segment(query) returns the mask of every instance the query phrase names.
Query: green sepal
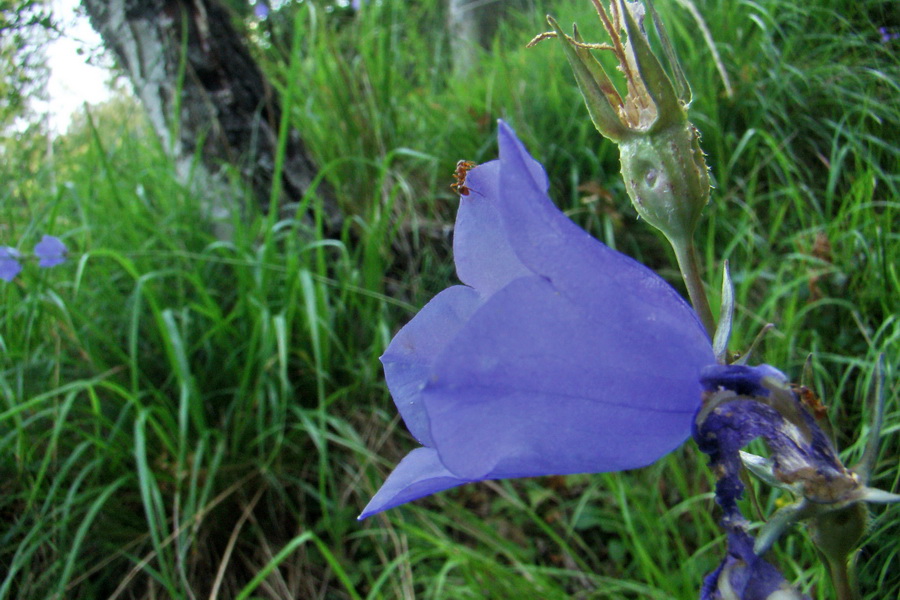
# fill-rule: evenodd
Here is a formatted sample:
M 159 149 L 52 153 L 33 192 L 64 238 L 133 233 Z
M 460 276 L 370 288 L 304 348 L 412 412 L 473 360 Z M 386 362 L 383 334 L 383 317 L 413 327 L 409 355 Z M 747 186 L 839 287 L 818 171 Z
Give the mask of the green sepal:
M 658 14 L 651 0 L 643 0 L 652 17 L 662 49 L 673 78 L 673 84 L 679 100 L 685 108 L 689 105 L 692 99 L 692 94 L 690 86 L 682 69 L 672 44 L 663 23 Z
M 774 466 L 774 462 L 771 458 L 767 458 L 754 454 L 743 451 L 739 451 L 739 455 L 742 463 L 745 468 L 764 483 L 770 486 L 786 490 L 797 493 L 797 489 L 779 480 L 775 475 Z
M 625 5 L 624 0 L 619 0 L 629 43 L 634 55 L 639 74 L 648 93 L 657 107 L 657 119 L 649 130 L 653 131 L 666 128 L 678 122 L 686 121 L 686 113 L 681 103 L 670 79 L 651 49 L 648 41 L 641 31 L 630 11 Z
M 783 507 L 776 511 L 759 531 L 754 544 L 754 552 L 758 555 L 765 554 L 785 531 L 795 523 L 810 518 L 818 512 L 818 507 L 805 499 L 801 499 L 796 502 Z
M 727 364 L 727 348 L 732 331 L 734 310 L 734 288 L 730 273 L 728 261 L 726 260 L 723 267 L 723 278 L 721 296 L 721 306 L 717 328 L 713 340 L 713 350 L 718 364 Z
M 618 103 L 622 102 L 614 86 L 600 64 L 586 48 L 580 48 L 573 44 L 555 20 L 549 14 L 546 19 L 561 41 L 568 61 L 574 72 L 576 80 L 594 125 L 603 136 L 617 143 L 627 138 L 630 134 L 610 100 L 618 97 Z
M 863 481 L 868 481 L 872 469 L 877 459 L 884 416 L 885 403 L 884 368 L 884 353 L 878 356 L 873 376 L 874 386 L 869 395 L 868 403 L 870 415 L 872 420 L 868 434 L 865 449 L 862 457 L 857 465 L 853 469 Z
M 860 499 L 866 502 L 871 503 L 881 504 L 900 503 L 900 495 L 874 488 L 865 487 L 859 494 Z
M 610 105 L 618 116 L 618 113 L 615 107 L 620 107 L 624 105 L 624 101 L 600 63 L 596 59 L 587 48 L 571 45 L 576 53 L 590 73 L 599 88 L 603 91 Z M 573 39 L 580 44 L 584 44 L 584 40 L 579 31 L 577 25 L 573 24 Z

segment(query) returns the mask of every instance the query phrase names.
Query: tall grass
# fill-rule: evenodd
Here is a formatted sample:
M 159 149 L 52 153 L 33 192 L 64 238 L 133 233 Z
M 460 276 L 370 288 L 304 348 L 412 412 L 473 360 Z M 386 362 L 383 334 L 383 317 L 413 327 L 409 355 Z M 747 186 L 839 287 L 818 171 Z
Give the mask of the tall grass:
M 258 53 L 348 217 L 340 239 L 323 239 L 302 220 L 247 213 L 234 217 L 232 240 L 216 240 L 190 187 L 176 181 L 172 164 L 139 117 L 122 111 L 98 113 L 55 144 L 53 161 L 23 169 L 28 152 L 3 164 L 1 244 L 27 243 L 46 231 L 63 236 L 74 254 L 67 265 L 47 272 L 29 268 L 13 283 L 0 287 L 0 598 L 691 598 L 724 551 L 704 459 L 690 443 L 650 468 L 619 474 L 492 482 L 459 488 L 359 523 L 354 518 L 399 458 L 412 446 L 382 384 L 377 358 L 395 330 L 453 277 L 449 245 L 455 200 L 448 188 L 456 159 L 493 159 L 495 118 L 507 118 L 550 173 L 552 193 L 562 207 L 602 240 L 650 264 L 675 283 L 674 264 L 663 243 L 634 218 L 622 190 L 615 151 L 593 131 L 558 46 L 550 44 L 526 51 L 523 44 L 544 27 L 542 12 L 552 11 L 563 23 L 577 20 L 588 38 L 600 36 L 589 2 L 566 1 L 510 20 L 465 79 L 454 79 L 442 11 L 436 3 L 370 3 L 352 20 L 305 3 L 295 9 Z M 759 357 L 797 377 L 812 352 L 813 386 L 826 403 L 849 462 L 860 455 L 876 358 L 885 353 L 888 409 L 883 450 L 873 484 L 896 491 L 900 478 L 900 392 L 894 382 L 900 337 L 897 215 L 900 114 L 896 47 L 880 43 L 876 27 L 892 23 L 883 3 L 707 2 L 698 2 L 736 88 L 727 96 L 690 14 L 674 3 L 658 2 L 694 88 L 693 118 L 701 130 L 716 186 L 700 240 L 714 296 L 722 260 L 730 260 L 739 305 L 734 348 L 745 349 L 764 322 L 776 323 Z M 877 508 L 859 562 L 865 598 L 897 597 L 898 510 Z M 818 600 L 831 597 L 825 573 L 801 533 L 780 543 L 773 559 Z M 780 497 L 757 488 L 762 508 L 771 512 Z

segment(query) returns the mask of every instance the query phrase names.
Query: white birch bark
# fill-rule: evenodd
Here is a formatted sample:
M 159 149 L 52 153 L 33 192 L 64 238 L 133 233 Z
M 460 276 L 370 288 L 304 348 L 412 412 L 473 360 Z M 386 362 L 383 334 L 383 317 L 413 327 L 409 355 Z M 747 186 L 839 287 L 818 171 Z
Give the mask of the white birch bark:
M 230 20 L 230 14 L 215 0 L 81 0 L 92 23 L 127 74 L 159 138 L 175 160 L 180 178 L 193 186 L 204 203 L 209 217 L 229 222 L 234 211 L 239 209 L 240 192 L 230 189 L 222 175 L 222 164 L 235 167 L 262 207 L 267 208 L 273 182 L 278 125 L 282 114 L 278 101 Z M 290 134 L 281 182 L 280 209 L 300 201 L 318 172 L 296 130 Z M 330 189 L 321 185 L 317 192 L 325 200 L 327 225 L 336 228 L 339 218 Z

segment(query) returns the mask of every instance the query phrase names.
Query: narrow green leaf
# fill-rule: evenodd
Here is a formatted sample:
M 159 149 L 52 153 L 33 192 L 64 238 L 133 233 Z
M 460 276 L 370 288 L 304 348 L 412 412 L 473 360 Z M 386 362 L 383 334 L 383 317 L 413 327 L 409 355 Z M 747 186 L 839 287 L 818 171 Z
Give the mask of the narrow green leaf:
M 657 121 L 653 124 L 653 129 L 664 128 L 685 118 L 685 114 L 672 83 L 659 61 L 652 51 L 646 38 L 642 33 L 631 12 L 627 8 L 623 0 L 619 0 L 622 12 L 630 46 L 634 53 L 638 69 L 647 91 L 656 105 L 658 114 Z

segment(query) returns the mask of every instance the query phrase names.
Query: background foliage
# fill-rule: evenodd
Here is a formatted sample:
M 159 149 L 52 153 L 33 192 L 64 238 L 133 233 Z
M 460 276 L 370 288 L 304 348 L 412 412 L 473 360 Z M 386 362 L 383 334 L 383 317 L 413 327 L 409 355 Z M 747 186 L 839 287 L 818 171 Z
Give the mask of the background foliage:
M 35 100 L 45 100 L 45 86 L 48 73 L 44 60 L 43 45 L 55 35 L 56 27 L 44 0 L 0 0 L 0 136 L 6 139 L 12 126 L 17 125 L 21 128 L 27 124 L 23 117 L 36 118 L 31 106 Z
M 78 118 L 66 134 L 52 139 L 38 127 L 4 141 L 0 180 L 0 244 L 29 248 L 44 233 L 60 234 L 73 252 L 68 266 L 40 272 L 31 264 L 15 282 L 0 286 L 0 598 L 695 598 L 701 577 L 716 565 L 724 548 L 710 491 L 712 480 L 692 442 L 652 467 L 627 473 L 494 482 L 459 488 L 357 524 L 355 517 L 398 459 L 413 446 L 383 386 L 377 357 L 398 327 L 453 278 L 449 240 L 457 200 L 449 190 L 453 166 L 460 157 L 481 162 L 495 158 L 495 119 L 507 119 L 550 173 L 552 195 L 566 212 L 603 241 L 651 265 L 676 285 L 677 273 L 664 242 L 634 218 L 618 176 L 616 151 L 592 129 L 562 54 L 554 43 L 523 49 L 550 11 L 563 23 L 578 22 L 587 38 L 602 41 L 590 2 L 566 0 L 511 19 L 464 79 L 453 77 L 443 10 L 436 2 L 371 2 L 360 10 L 306 2 L 286 5 L 262 22 L 246 16 L 247 36 L 349 216 L 340 239 L 322 239 L 299 220 L 250 213 L 234 216 L 232 241 L 218 241 L 131 100 L 121 97 Z M 716 188 L 700 234 L 712 290 L 717 290 L 721 260 L 730 260 L 739 302 L 734 350 L 744 349 L 765 322 L 777 323 L 759 357 L 799 379 L 803 362 L 812 352 L 813 386 L 828 405 L 838 441 L 850 464 L 861 451 L 875 358 L 887 354 L 888 410 L 883 448 L 872 485 L 896 491 L 900 482 L 900 392 L 894 382 L 898 352 L 900 132 L 898 41 L 883 42 L 878 27 L 900 28 L 896 2 L 703 0 L 698 2 L 735 90 L 729 97 L 692 16 L 676 2 L 658 2 L 694 89 L 692 120 L 700 128 Z M 900 513 L 876 507 L 859 568 L 866 599 L 899 596 Z M 774 559 L 816 599 L 830 598 L 826 577 L 805 537 L 797 531 L 780 543 Z M 782 501 L 777 494 L 757 488 L 758 509 L 766 515 Z

